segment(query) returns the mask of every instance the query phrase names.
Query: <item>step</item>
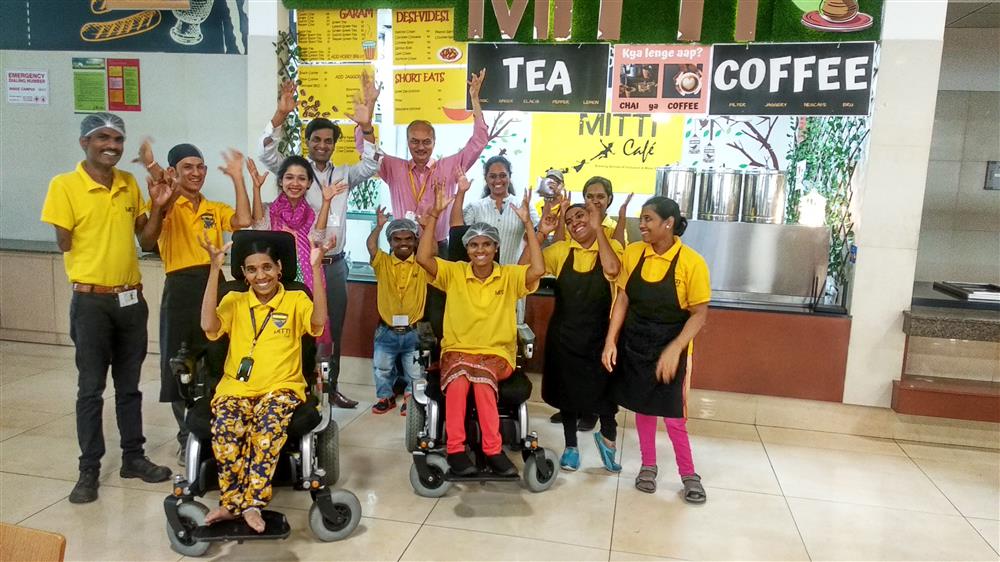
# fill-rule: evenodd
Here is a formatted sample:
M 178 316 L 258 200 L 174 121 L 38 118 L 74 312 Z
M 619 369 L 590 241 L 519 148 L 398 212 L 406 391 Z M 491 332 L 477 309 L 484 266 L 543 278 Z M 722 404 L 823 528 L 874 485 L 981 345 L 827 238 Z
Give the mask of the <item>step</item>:
M 983 381 L 914 375 L 903 375 L 901 380 L 893 381 L 892 401 L 891 408 L 898 413 L 957 419 L 1000 423 L 1000 383 Z

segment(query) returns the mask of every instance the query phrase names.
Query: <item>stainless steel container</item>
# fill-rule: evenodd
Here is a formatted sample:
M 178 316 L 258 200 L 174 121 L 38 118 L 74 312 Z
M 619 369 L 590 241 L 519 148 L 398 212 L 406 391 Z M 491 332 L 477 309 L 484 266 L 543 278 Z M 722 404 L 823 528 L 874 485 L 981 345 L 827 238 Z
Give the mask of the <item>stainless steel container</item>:
M 784 224 L 786 198 L 785 173 L 780 171 L 760 171 L 746 174 L 743 182 L 741 222 L 757 223 Z
M 698 218 L 702 220 L 736 222 L 739 217 L 742 180 L 740 171 L 722 168 L 723 169 L 707 169 L 699 174 L 699 193 Z
M 696 186 L 697 174 L 695 169 L 677 166 L 657 167 L 656 195 L 668 197 L 678 203 L 682 216 L 692 220 L 694 214 L 694 205 L 696 198 Z

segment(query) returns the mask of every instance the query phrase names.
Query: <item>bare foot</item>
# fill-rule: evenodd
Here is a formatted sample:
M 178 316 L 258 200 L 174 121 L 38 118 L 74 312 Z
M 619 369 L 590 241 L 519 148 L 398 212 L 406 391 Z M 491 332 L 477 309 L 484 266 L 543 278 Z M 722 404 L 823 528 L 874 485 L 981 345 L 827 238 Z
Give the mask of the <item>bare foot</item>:
M 226 521 L 235 519 L 235 517 L 229 510 L 221 506 L 207 513 L 205 520 L 205 525 L 208 526 L 220 521 Z
M 248 526 L 258 533 L 262 533 L 265 529 L 265 522 L 260 513 L 259 509 L 252 508 L 243 512 L 243 517 Z

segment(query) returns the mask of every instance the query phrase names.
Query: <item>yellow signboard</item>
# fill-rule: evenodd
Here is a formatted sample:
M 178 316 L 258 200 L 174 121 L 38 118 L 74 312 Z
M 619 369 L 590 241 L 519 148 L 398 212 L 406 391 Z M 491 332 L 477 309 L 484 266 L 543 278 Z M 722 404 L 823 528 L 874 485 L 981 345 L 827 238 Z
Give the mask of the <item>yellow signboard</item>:
M 447 124 L 468 123 L 472 121 L 472 112 L 465 109 L 466 105 L 466 70 L 463 68 L 411 70 L 395 70 L 393 74 L 394 112 L 394 123 L 399 124 L 407 124 L 414 120 L 426 120 L 436 124 Z
M 300 79 L 298 106 L 300 116 L 304 120 L 320 117 L 325 117 L 333 120 L 345 118 L 344 113 L 353 111 L 353 95 L 360 91 L 360 76 L 363 71 L 367 71 L 370 75 L 374 75 L 373 67 L 366 64 L 346 65 L 312 66 L 306 65 L 299 67 L 299 81 Z
M 355 130 L 357 126 L 353 123 L 349 124 L 342 123 L 337 125 L 341 129 L 342 135 L 337 142 L 331 159 L 333 164 L 336 166 L 347 164 L 353 164 L 359 162 L 360 156 L 356 148 L 355 141 Z M 305 129 L 308 123 L 304 123 L 302 129 L 302 139 L 301 148 L 302 156 L 308 157 L 308 145 L 305 136 Z M 379 125 L 374 125 L 376 140 L 378 137 Z
M 454 40 L 454 9 L 398 9 L 393 11 L 393 61 L 395 65 L 424 65 L 465 64 L 466 43 Z
M 330 10 L 298 10 L 296 24 L 302 61 L 353 61 L 374 60 L 376 55 L 377 26 L 375 9 L 334 9 Z
M 531 177 L 541 177 L 549 167 L 566 170 L 564 176 L 567 187 L 573 191 L 580 191 L 588 178 L 601 175 L 611 180 L 616 193 L 652 194 L 655 190 L 656 168 L 678 162 L 682 152 L 683 116 L 674 116 L 654 119 L 648 115 L 534 113 L 531 117 Z

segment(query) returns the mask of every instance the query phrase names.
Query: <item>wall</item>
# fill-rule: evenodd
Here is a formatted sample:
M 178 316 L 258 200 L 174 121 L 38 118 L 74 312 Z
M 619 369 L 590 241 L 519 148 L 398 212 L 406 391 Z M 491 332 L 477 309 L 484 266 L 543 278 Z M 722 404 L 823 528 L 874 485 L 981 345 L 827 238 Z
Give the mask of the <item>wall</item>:
M 921 224 L 916 274 L 916 281 L 939 281 L 950 280 L 1000 283 L 1000 191 L 985 191 L 983 187 L 988 160 L 1000 160 L 1000 52 L 996 47 L 1000 42 L 1000 29 L 953 29 L 945 32 L 941 80 L 939 88 Z
M 210 172 L 203 192 L 208 198 L 233 201 L 232 183 L 216 169 L 222 162 L 220 152 L 231 146 L 246 152 L 247 57 L 231 55 L 188 55 L 157 53 L 87 52 L 85 56 L 135 58 L 140 60 L 142 112 L 122 112 L 128 135 L 120 167 L 136 175 L 145 191 L 142 166 L 130 162 L 137 152 L 140 140 L 149 134 L 155 141 L 154 149 L 160 162 L 164 164 L 170 147 L 179 142 L 192 142 L 202 149 Z M 0 238 L 53 240 L 52 228 L 38 221 L 48 183 L 52 176 L 72 169 L 83 156 L 78 144 L 80 115 L 74 114 L 71 60 L 75 53 L 48 51 L 9 51 L 0 51 L 0 67 L 7 69 L 43 69 L 49 72 L 51 104 L 32 106 L 0 103 L 0 119 L 3 123 L 3 141 L 0 150 Z

